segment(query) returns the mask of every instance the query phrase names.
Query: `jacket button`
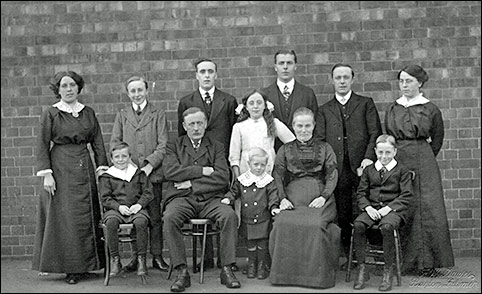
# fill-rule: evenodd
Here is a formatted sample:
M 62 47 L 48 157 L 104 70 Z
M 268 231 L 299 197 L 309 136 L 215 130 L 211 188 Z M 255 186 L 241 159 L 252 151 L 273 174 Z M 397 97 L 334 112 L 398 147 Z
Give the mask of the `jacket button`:
M 257 202 L 252 203 L 256 206 L 257 204 Z
M 253 223 L 257 223 L 257 219 L 252 220 L 255 222 Z
M 246 193 L 248 191 L 244 190 L 243 189 L 243 193 Z
M 248 205 L 248 203 L 245 203 L 245 207 L 249 206 Z
M 256 188 L 254 188 L 253 191 L 254 193 L 256 190 Z

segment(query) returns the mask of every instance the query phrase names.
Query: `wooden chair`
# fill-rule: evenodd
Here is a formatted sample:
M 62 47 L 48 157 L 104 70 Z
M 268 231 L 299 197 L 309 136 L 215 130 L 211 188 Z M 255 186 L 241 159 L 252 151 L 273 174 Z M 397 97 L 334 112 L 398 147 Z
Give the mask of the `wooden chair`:
M 370 242 L 376 240 L 382 240 L 380 230 L 378 225 L 375 225 L 367 229 L 367 234 L 366 259 L 365 263 L 371 265 L 384 265 L 383 250 L 383 246 L 378 242 Z M 395 242 L 395 255 L 397 283 L 398 286 L 401 286 L 401 274 L 402 258 L 402 254 L 399 230 L 397 229 L 393 231 Z M 350 282 L 351 276 L 352 264 L 358 263 L 358 260 L 353 260 L 353 256 L 354 226 L 352 230 L 350 242 L 349 256 L 347 268 L 346 278 L 346 282 Z M 412 184 L 415 178 L 415 172 L 410 171 L 411 174 Z M 374 259 L 370 261 L 370 257 Z
M 219 231 L 215 227 L 214 223 L 209 219 L 189 219 L 186 224 L 182 230 L 182 234 L 185 236 L 192 236 L 192 245 L 193 273 L 197 273 L 197 237 L 200 236 L 202 237 L 201 251 L 201 255 L 200 278 L 199 283 L 203 284 L 204 276 L 204 259 L 206 246 L 206 242 L 207 236 L 212 236 L 217 235 L 219 240 Z M 170 279 L 173 269 L 173 265 L 171 261 L 168 275 L 168 279 Z
M 101 223 L 102 230 L 104 235 L 102 239 L 104 242 L 104 249 L 106 258 L 106 262 L 104 272 L 104 285 L 107 286 L 109 285 L 111 268 L 110 269 L 111 260 L 110 249 L 109 251 L 107 236 L 108 236 L 107 232 L 107 228 L 105 224 Z M 135 228 L 133 224 L 120 224 L 118 232 L 119 240 L 119 244 L 125 243 L 129 243 L 136 242 Z M 140 276 L 141 278 L 142 284 L 147 284 L 147 280 L 146 276 Z

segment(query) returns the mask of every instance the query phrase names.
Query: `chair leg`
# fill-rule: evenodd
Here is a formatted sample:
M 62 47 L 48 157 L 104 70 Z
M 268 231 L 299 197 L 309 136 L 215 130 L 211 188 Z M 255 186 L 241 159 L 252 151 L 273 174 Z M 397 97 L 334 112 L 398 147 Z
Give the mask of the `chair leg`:
M 207 224 L 204 224 L 203 227 L 203 238 L 202 242 L 201 259 L 200 278 L 200 284 L 203 284 L 204 274 L 204 261 L 206 244 L 207 234 Z
M 173 266 L 172 261 L 169 266 L 169 267 L 168 273 L 167 280 L 170 280 L 171 275 L 173 270 Z
M 395 248 L 396 263 L 397 279 L 397 285 L 400 286 L 401 286 L 401 246 L 400 241 L 397 230 L 394 230 Z
M 103 229 L 104 237 L 104 246 L 105 258 L 106 262 L 104 270 L 104 286 L 108 286 L 109 284 L 111 268 L 110 267 L 110 260 L 111 258 L 109 249 L 108 244 L 107 235 L 107 231 L 104 227 Z
M 354 228 L 352 228 L 352 231 L 350 241 L 350 245 L 348 255 L 347 271 L 346 276 L 346 282 L 350 282 L 351 278 L 351 270 L 353 259 L 353 248 L 354 232 Z
M 197 273 L 197 236 L 195 235 L 192 236 L 193 240 L 192 244 L 193 246 L 192 251 L 193 269 L 193 273 Z M 197 231 L 197 226 L 195 225 L 193 225 L 193 232 Z

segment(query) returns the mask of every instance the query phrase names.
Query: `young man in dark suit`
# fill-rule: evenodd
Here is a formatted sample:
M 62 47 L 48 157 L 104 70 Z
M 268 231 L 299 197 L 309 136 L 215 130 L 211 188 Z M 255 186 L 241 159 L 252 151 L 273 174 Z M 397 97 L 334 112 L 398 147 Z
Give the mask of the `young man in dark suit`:
M 274 68 L 277 74 L 277 81 L 262 90 L 267 95 L 268 99 L 274 106 L 274 110 L 273 115 L 284 123 L 294 133 L 292 126 L 293 114 L 299 107 L 306 107 L 312 110 L 316 115 L 318 107 L 318 103 L 316 97 L 312 88 L 303 85 L 295 80 L 295 75 L 297 60 L 296 54 L 293 50 L 283 49 L 276 52 L 274 56 Z M 280 140 L 276 138 L 275 145 L 276 152 L 282 144 Z
M 334 193 L 337 206 L 338 223 L 342 231 L 341 236 L 344 251 L 347 257 L 349 248 L 351 232 L 351 224 L 353 220 L 353 195 L 358 186 L 359 180 L 357 173 L 357 168 L 363 168 L 373 163 L 376 159 L 374 150 L 376 138 L 382 133 L 380 119 L 375 105 L 372 98 L 359 95 L 350 90 L 354 81 L 355 73 L 350 65 L 342 64 L 335 64 L 332 69 L 332 81 L 335 91 L 334 98 L 319 107 L 316 119 L 316 135 L 331 145 L 337 157 L 338 171 L 338 182 Z
M 205 58 L 201 58 L 195 61 L 194 65 L 196 72 L 196 78 L 198 82 L 199 89 L 183 97 L 178 104 L 178 135 L 181 136 L 187 134 L 182 124 L 182 116 L 184 111 L 191 107 L 197 107 L 204 111 L 207 116 L 206 134 L 225 145 L 224 146 L 226 160 L 228 158 L 230 141 L 233 126 L 237 118 L 235 111 L 237 105 L 237 101 L 235 97 L 216 88 L 215 83 L 217 76 L 217 65 L 213 60 Z M 214 267 L 213 239 L 210 235 L 207 240 L 204 266 L 206 269 Z M 219 257 L 216 265 L 220 268 Z
M 225 156 L 223 144 L 205 135 L 207 121 L 206 116 L 202 110 L 196 107 L 191 107 L 183 112 L 183 127 L 188 133 L 168 143 L 165 159 L 163 165 L 164 176 L 167 183 L 166 201 L 163 217 L 164 229 L 171 256 L 171 263 L 177 272 L 177 278 L 171 286 L 171 292 L 181 292 L 191 285 L 190 277 L 187 268 L 186 252 L 182 232 L 182 228 L 185 221 L 191 218 L 209 218 L 217 225 L 220 232 L 220 255 L 222 263 L 222 269 L 220 275 L 221 284 L 229 288 L 239 288 L 241 285 L 232 271 L 232 266 L 235 262 L 238 218 L 231 207 L 221 203 L 221 199 L 227 191 L 229 186 L 229 170 Z

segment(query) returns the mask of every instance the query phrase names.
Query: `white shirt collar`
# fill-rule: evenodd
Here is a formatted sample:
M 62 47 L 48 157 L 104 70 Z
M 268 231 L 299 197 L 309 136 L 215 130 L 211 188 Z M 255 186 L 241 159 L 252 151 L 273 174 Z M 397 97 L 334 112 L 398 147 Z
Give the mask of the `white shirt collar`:
M 143 111 L 147 104 L 147 99 L 145 99 L 143 103 L 140 104 L 141 111 Z M 138 108 L 137 104 L 136 104 L 132 102 L 132 106 L 134 110 L 137 110 L 137 106 Z
M 293 92 L 295 81 L 295 79 L 293 78 L 287 83 L 282 82 L 281 80 L 277 79 L 277 85 L 279 89 L 281 92 L 282 93 L 284 92 L 284 88 L 286 84 L 288 86 L 288 90 L 291 94 Z
M 250 170 L 248 170 L 237 178 L 242 185 L 246 187 L 250 187 L 254 182 L 257 188 L 263 188 L 274 180 L 274 178 L 270 175 L 265 172 L 260 176 L 257 176 L 253 174 Z
M 196 146 L 199 148 L 201 144 L 202 140 L 202 137 L 198 142 L 197 146 L 191 138 L 190 140 L 192 144 L 193 148 L 196 148 Z
M 347 103 L 351 96 L 352 92 L 352 90 L 351 90 L 344 96 L 342 96 L 336 93 L 335 92 L 335 97 L 338 101 L 339 102 L 343 105 L 345 105 Z
M 394 159 L 391 160 L 389 164 L 388 163 L 385 167 L 387 170 L 388 171 L 392 170 L 397 164 L 397 161 Z M 383 165 L 378 159 L 375 163 L 375 167 L 377 171 L 381 171 L 380 170 L 383 166 Z
M 205 100 L 206 92 L 208 92 L 211 98 L 212 101 L 214 97 L 215 86 L 213 86 L 210 90 L 206 91 L 204 90 L 200 87 L 199 86 L 199 91 L 203 100 Z
M 129 163 L 126 169 L 122 170 L 115 167 L 116 166 L 112 166 L 105 172 L 112 176 L 119 179 L 129 182 L 131 181 L 133 177 L 136 172 L 137 168 L 136 166 L 130 163 Z
M 409 107 L 414 105 L 425 104 L 431 101 L 424 97 L 422 93 L 419 94 L 419 95 L 413 98 L 409 99 L 405 96 L 403 96 L 396 100 L 396 104 L 397 103 L 405 107 Z
M 74 117 L 78 117 L 78 114 L 85 106 L 81 103 L 77 101 L 76 100 L 75 104 L 68 104 L 61 100 L 60 101 L 52 105 L 52 106 L 57 108 L 62 111 L 69 113 L 71 113 Z

